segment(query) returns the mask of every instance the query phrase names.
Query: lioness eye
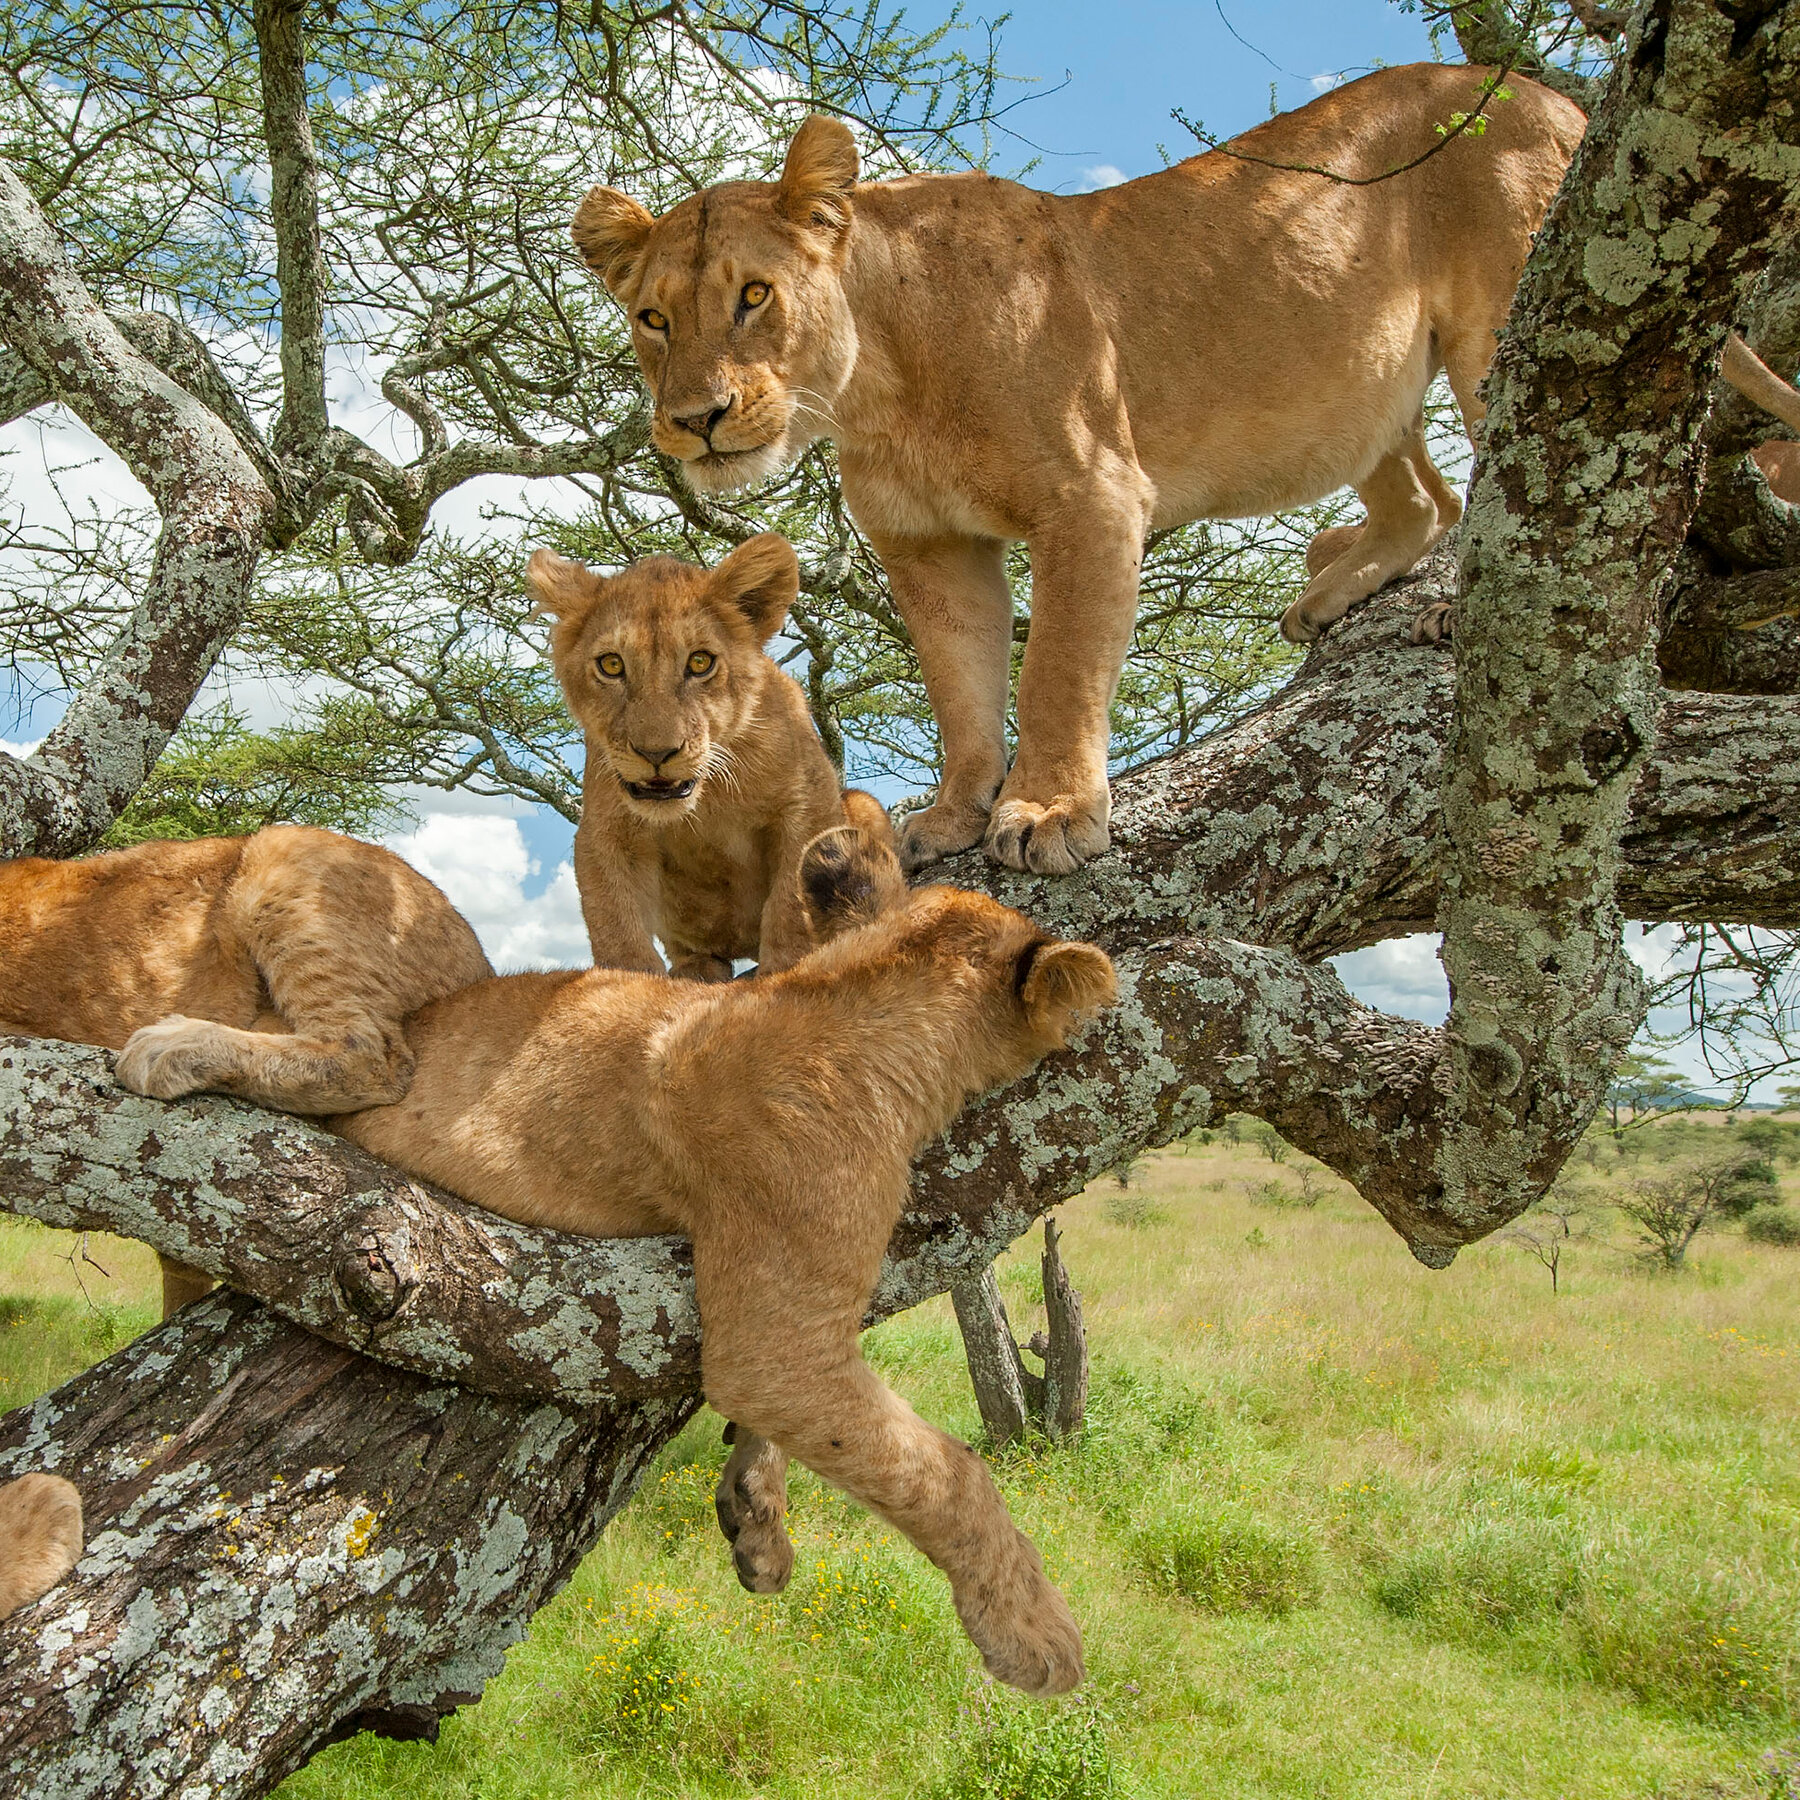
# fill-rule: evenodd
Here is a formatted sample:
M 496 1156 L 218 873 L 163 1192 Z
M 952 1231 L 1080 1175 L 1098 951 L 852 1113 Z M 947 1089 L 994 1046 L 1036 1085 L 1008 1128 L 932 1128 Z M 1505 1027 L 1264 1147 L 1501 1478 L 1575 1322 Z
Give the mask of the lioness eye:
M 618 679 L 624 675 L 625 669 L 622 657 L 616 653 L 605 653 L 597 658 L 597 665 L 601 674 L 609 678 Z
M 752 308 L 759 306 L 768 298 L 770 291 L 769 285 L 760 281 L 752 281 L 743 288 L 740 300 L 745 307 Z
M 642 310 L 638 315 L 640 322 L 653 331 L 664 332 L 668 329 L 668 320 L 660 311 L 651 308 Z
M 692 653 L 687 661 L 688 673 L 695 676 L 703 676 L 711 672 L 717 660 L 713 653 L 703 650 Z

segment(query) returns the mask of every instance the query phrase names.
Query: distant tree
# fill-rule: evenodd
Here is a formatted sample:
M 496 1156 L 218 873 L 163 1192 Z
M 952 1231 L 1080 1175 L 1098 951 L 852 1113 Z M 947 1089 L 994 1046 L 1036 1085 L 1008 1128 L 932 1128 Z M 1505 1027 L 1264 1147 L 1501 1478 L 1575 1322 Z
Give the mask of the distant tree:
M 1669 1271 L 1679 1270 L 1695 1237 L 1727 1218 L 1743 1218 L 1772 1195 L 1775 1178 L 1773 1167 L 1757 1154 L 1737 1150 L 1665 1176 L 1641 1178 L 1633 1182 L 1627 1197 L 1618 1201 L 1619 1210 L 1634 1224 L 1641 1246 L 1640 1260 Z
M 1559 1185 L 1500 1235 L 1500 1241 L 1516 1244 L 1543 1265 L 1551 1276 L 1553 1295 L 1559 1292 L 1560 1266 L 1564 1253 L 1571 1243 L 1589 1234 L 1585 1201 Z
M 1618 1139 L 1627 1123 L 1635 1123 L 1644 1112 L 1661 1108 L 1680 1096 L 1686 1089 L 1686 1081 L 1673 1067 L 1653 1057 L 1630 1052 L 1621 1060 L 1613 1081 L 1606 1092 L 1612 1134 Z M 1628 1119 L 1621 1121 L 1621 1109 L 1625 1110 Z

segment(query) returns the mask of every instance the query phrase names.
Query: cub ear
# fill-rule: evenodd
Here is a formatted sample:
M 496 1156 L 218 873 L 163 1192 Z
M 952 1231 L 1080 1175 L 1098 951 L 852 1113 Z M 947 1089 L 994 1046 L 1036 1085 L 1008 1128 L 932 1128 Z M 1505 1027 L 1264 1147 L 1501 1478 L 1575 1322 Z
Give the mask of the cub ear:
M 1021 960 L 1016 978 L 1020 1000 L 1036 1028 L 1066 1039 L 1082 1015 L 1104 1009 L 1117 999 L 1117 975 L 1106 952 L 1089 943 L 1049 940 L 1033 948 Z
M 885 842 L 856 825 L 833 827 L 810 840 L 801 856 L 798 878 L 802 908 L 818 945 L 854 927 L 871 922 L 905 902 L 908 889 L 890 838 Z
M 849 225 L 852 216 L 851 197 L 857 182 L 859 162 L 855 141 L 848 127 L 838 119 L 815 114 L 805 119 L 789 146 L 777 191 L 777 207 L 794 223 L 841 231 Z
M 598 598 L 606 580 L 579 562 L 565 558 L 548 549 L 538 549 L 529 559 L 525 572 L 526 585 L 535 598 L 537 613 L 561 620 L 586 612 Z
M 766 643 L 780 628 L 798 592 L 799 570 L 797 555 L 787 540 L 773 531 L 748 539 L 717 565 L 711 581 L 714 594 L 743 613 L 760 643 Z
M 642 205 L 615 189 L 595 185 L 580 204 L 570 227 L 571 237 L 587 265 L 616 297 L 635 279 L 654 219 Z

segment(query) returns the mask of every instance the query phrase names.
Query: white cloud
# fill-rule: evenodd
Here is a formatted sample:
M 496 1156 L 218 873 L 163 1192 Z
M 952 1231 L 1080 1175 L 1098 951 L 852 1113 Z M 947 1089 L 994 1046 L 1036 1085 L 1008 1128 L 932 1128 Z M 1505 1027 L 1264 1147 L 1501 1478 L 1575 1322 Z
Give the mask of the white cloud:
M 426 816 L 414 832 L 387 839 L 388 846 L 445 891 L 470 923 L 497 971 L 585 966 L 590 959 L 572 866 L 562 861 L 542 890 L 528 896 L 527 889 L 541 867 L 528 851 L 518 819 L 502 815 L 438 812 Z
M 40 738 L 18 742 L 0 739 L 0 752 L 21 759 L 30 756 L 42 741 Z
M 1116 166 L 1104 163 L 1082 170 L 1077 192 L 1092 192 L 1115 186 L 1126 181 L 1128 176 Z
M 1310 85 L 1315 94 L 1321 94 L 1329 91 L 1342 84 L 1345 79 L 1344 72 L 1326 72 L 1317 74 L 1310 78 Z
M 1439 939 L 1435 934 L 1414 934 L 1332 959 L 1331 965 L 1353 995 L 1380 1010 L 1436 1025 L 1446 1018 L 1449 1002 L 1448 988 L 1437 954 Z

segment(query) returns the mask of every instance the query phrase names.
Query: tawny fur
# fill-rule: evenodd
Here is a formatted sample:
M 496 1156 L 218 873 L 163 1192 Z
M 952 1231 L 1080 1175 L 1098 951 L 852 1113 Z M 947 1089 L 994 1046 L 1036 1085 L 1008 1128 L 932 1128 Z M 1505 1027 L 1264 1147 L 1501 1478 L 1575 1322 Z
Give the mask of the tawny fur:
M 894 1524 L 949 1575 L 960 1617 L 995 1675 L 1035 1693 L 1061 1692 L 1081 1678 L 1079 1633 L 973 1451 L 920 1420 L 862 1363 L 857 1337 L 916 1154 L 974 1094 L 1014 1078 L 1065 1040 L 1078 1016 L 1112 999 L 1112 967 L 1095 947 L 1055 942 L 1020 915 L 979 894 L 940 888 L 906 893 L 888 847 L 846 826 L 809 848 L 801 870 L 816 933 L 850 927 L 783 974 L 709 986 L 611 970 L 503 978 L 446 998 L 407 1021 L 418 1069 L 404 1101 L 333 1122 L 333 1127 L 385 1159 L 510 1217 L 602 1237 L 677 1230 L 693 1240 L 707 1399 L 745 1433 L 780 1446 Z
M 1481 131 L 1443 141 L 1443 126 L 1483 98 L 1491 70 L 1417 64 L 1378 71 L 1178 166 L 1089 195 L 1053 196 L 978 174 L 922 176 L 858 186 L 855 143 L 841 122 L 814 116 L 799 129 L 778 183 L 721 183 L 656 218 L 615 189 L 592 189 L 571 226 L 577 248 L 632 316 L 635 348 L 655 404 L 653 437 L 703 493 L 761 482 L 822 436 L 836 440 L 845 500 L 880 556 L 917 649 L 944 750 L 937 803 L 907 820 L 903 855 L 913 868 L 981 841 L 1006 865 L 1066 873 L 1108 843 L 1107 714 L 1133 630 L 1140 555 L 1146 531 L 1198 518 L 1261 515 L 1354 487 L 1368 519 L 1338 535 L 1282 627 L 1304 642 L 1415 562 L 1460 514 L 1460 502 L 1424 452 L 1421 403 L 1432 377 L 1445 370 L 1471 436 L 1484 414 L 1479 389 L 1534 233 L 1585 128 L 1579 108 L 1513 73 Z M 1002 558 L 1009 539 L 1029 545 L 1033 612 L 1017 699 L 1018 751 L 1009 773 L 1004 750 L 1013 612 Z M 1433 151 L 1407 172 L 1353 186 L 1315 171 L 1379 178 Z
M 861 1361 L 859 1328 L 906 1191 L 912 1158 L 973 1095 L 1017 1078 L 1115 994 L 1112 965 L 1095 946 L 1059 942 L 987 896 L 942 887 L 909 892 L 881 835 L 842 825 L 822 835 L 800 859 L 800 903 L 820 948 L 783 973 L 713 986 L 613 968 L 477 980 L 405 1017 L 397 1037 L 412 1060 L 411 1086 L 399 1101 L 328 1119 L 329 1127 L 394 1164 L 511 1218 L 601 1237 L 679 1231 L 693 1240 L 707 1399 L 740 1425 L 776 1492 L 752 1495 L 779 1531 L 779 1445 L 890 1521 L 949 1575 L 959 1615 L 995 1675 L 1036 1694 L 1066 1691 L 1083 1674 L 1079 1631 L 974 1451 L 920 1420 Z M 92 910 L 38 909 L 67 966 L 60 972 L 0 893 L 8 946 L 38 969 L 36 1009 L 22 1027 L 52 1036 L 114 1043 L 127 1005 L 165 1004 L 172 979 L 146 973 L 167 963 L 217 979 L 217 955 L 195 951 L 260 840 L 160 847 L 187 860 L 168 919 L 187 952 L 167 952 L 152 931 L 156 908 L 90 879 Z M 394 934 L 368 928 L 367 906 L 352 906 L 323 929 L 311 913 L 318 994 L 355 1007 L 391 976 Z M 156 1055 L 138 1073 L 159 1092 L 217 1085 L 193 1059 L 165 1081 Z M 387 855 L 337 839 L 337 886 Z M 316 1111 L 316 1082 L 289 1096 L 271 1090 L 265 1073 L 257 1098 Z M 280 944 L 263 944 L 264 963 L 285 969 Z M 101 927 L 122 925 L 136 953 Z
M 1800 441 L 1786 440 L 1768 440 L 1751 452 L 1774 496 L 1789 504 L 1800 506 Z
M 796 135 L 780 182 L 721 184 L 655 219 L 620 193 L 596 188 L 575 217 L 576 245 L 633 317 L 635 346 L 655 403 L 654 436 L 703 491 L 763 480 L 821 435 L 836 440 L 846 501 L 879 552 L 917 648 L 944 746 L 938 803 L 908 819 L 904 847 L 914 866 L 980 841 L 1010 865 L 1066 872 L 1107 843 L 1107 711 L 1133 628 L 1139 560 L 1146 530 L 1199 517 L 1265 514 L 1354 485 L 1370 518 L 1290 613 L 1289 631 L 1306 638 L 1415 561 L 1459 512 L 1455 497 L 1426 459 L 1418 427 L 1427 384 L 1444 367 L 1471 426 L 1482 415 L 1477 390 L 1535 229 L 1584 128 L 1578 108 L 1516 75 L 1481 135 L 1457 138 L 1407 174 L 1359 187 L 1268 164 L 1316 164 L 1354 177 L 1384 173 L 1441 143 L 1438 128 L 1480 96 L 1487 71 L 1421 65 L 1380 71 L 1247 133 L 1223 150 L 1094 194 L 1055 197 L 974 173 L 856 185 L 856 149 L 841 123 L 814 117 Z M 1004 746 L 1012 612 L 1003 563 L 1005 541 L 1021 539 L 1033 558 L 1032 625 L 1018 695 L 1019 752 L 1009 774 Z
M 0 1486 L 0 1620 L 39 1598 L 64 1579 L 79 1560 L 83 1544 L 82 1506 L 77 1490 L 64 1478 L 33 1472 Z
M 542 611 L 553 616 L 552 659 L 568 705 L 583 730 L 586 755 L 574 868 L 593 959 L 597 966 L 661 971 L 654 940 L 660 939 L 677 977 L 730 980 L 734 959 L 753 959 L 765 973 L 788 967 L 812 946 L 795 879 L 801 852 L 810 839 L 847 819 L 837 775 L 813 726 L 802 690 L 764 651 L 797 593 L 798 567 L 791 545 L 774 533 L 747 541 L 711 571 L 668 558 L 648 559 L 609 579 L 542 549 L 531 558 L 526 576 Z M 879 830 L 886 822 L 878 803 L 859 795 L 850 816 Z
M 493 973 L 472 931 L 439 890 L 391 852 L 322 830 L 280 825 L 243 838 L 148 843 L 71 862 L 26 858 L 0 863 L 0 1030 L 94 1044 L 120 1051 L 119 1079 L 135 1091 L 163 1098 L 217 1089 L 294 1112 L 323 1115 L 396 1100 L 406 1091 L 413 1065 L 402 1022 L 408 1012 Z M 164 1315 L 211 1288 L 210 1278 L 163 1258 Z

